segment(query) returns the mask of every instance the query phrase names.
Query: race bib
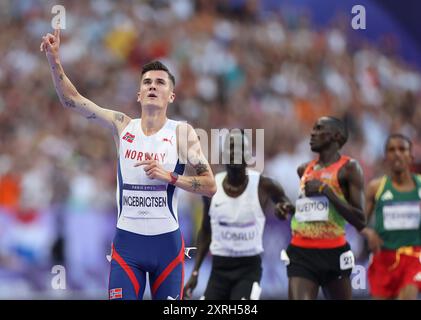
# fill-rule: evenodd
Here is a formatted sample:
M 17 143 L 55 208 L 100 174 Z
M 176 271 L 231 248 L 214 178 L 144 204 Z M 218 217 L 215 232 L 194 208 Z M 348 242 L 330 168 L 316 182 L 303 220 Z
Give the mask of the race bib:
M 168 218 L 168 203 L 166 185 L 134 185 L 124 184 L 122 192 L 122 215 L 127 218 L 138 219 L 144 218 L 151 219 L 157 219 Z
M 310 197 L 312 198 L 305 197 L 297 199 L 296 204 L 296 208 L 295 217 L 298 222 L 323 221 L 327 221 L 329 213 L 329 201 L 326 197 L 323 196 L 319 197 Z
M 240 252 L 254 250 L 257 242 L 259 242 L 257 226 L 254 222 L 252 223 L 242 225 L 238 224 L 220 224 L 218 228 L 217 236 L 217 240 L 221 242 L 230 250 Z
M 352 269 L 355 265 L 355 259 L 353 254 L 351 250 L 345 252 L 340 255 L 340 268 L 341 270 L 345 270 Z
M 383 208 L 383 221 L 385 230 L 411 230 L 418 229 L 420 224 L 421 217 L 420 202 L 415 201 L 413 202 L 398 202 L 391 204 L 385 205 Z

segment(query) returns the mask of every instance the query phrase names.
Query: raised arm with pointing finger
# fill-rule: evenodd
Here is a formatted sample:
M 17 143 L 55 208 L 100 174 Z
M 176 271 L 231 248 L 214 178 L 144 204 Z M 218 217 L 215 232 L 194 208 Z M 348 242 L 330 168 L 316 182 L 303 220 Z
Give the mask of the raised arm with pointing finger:
M 57 93 L 63 106 L 79 113 L 89 120 L 97 123 L 106 128 L 111 129 L 116 143 L 117 149 L 119 149 L 119 138 L 122 132 L 132 120 L 132 119 L 123 113 L 103 108 L 81 95 L 66 75 L 61 64 L 59 55 L 60 39 L 60 29 L 55 29 L 54 34 L 47 33 L 42 39 L 40 50 L 45 52 L 49 63 L 54 84 Z M 212 172 L 208 163 L 202 152 L 197 135 L 191 125 L 184 123 L 177 126 L 177 142 L 179 149 L 180 157 L 183 163 L 191 165 L 195 169 L 196 175 L 187 177 L 180 176 L 176 182 L 176 186 L 188 191 L 208 196 L 212 196 L 216 191 Z M 151 179 L 157 179 L 167 183 L 171 182 L 173 178 L 168 170 L 164 170 L 160 164 L 156 161 L 150 159 L 137 162 L 134 166 L 142 166 L 145 171 Z M 149 78 L 145 78 L 142 82 L 140 90 L 138 94 L 138 102 L 141 102 L 141 91 L 155 91 L 154 87 Z M 144 120 L 148 118 L 149 105 L 145 104 L 145 109 L 142 113 Z M 166 118 L 165 113 L 160 115 Z M 152 117 L 157 118 L 155 113 Z
M 66 75 L 61 64 L 59 55 L 60 41 L 60 29 L 55 29 L 54 34 L 49 33 L 42 38 L 42 42 L 40 46 L 40 50 L 45 52 L 50 68 L 55 88 L 63 107 L 76 111 L 89 120 L 98 123 L 102 126 L 111 129 L 115 139 L 118 139 L 119 134 L 127 125 L 131 119 L 122 113 L 106 109 L 99 106 L 81 95 Z

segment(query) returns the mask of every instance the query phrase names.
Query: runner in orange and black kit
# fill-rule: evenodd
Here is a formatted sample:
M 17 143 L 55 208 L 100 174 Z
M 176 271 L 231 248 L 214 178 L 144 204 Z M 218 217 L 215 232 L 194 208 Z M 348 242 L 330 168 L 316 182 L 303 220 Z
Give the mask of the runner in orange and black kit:
M 393 134 L 388 137 L 385 147 L 385 157 L 388 174 L 380 178 L 372 180 L 369 184 L 367 190 L 367 214 L 369 219 L 373 212 L 375 213 L 375 228 L 364 228 L 361 233 L 367 238 L 369 246 L 374 255 L 368 271 L 368 278 L 372 297 L 379 299 L 397 298 L 402 299 L 416 299 L 421 288 L 421 181 L 421 175 L 412 174 L 410 168 L 413 158 L 411 153 L 412 144 L 409 138 L 400 134 Z
M 301 179 L 300 186 L 300 196 L 296 203 L 296 210 L 291 222 L 292 240 L 287 250 L 282 252 L 281 257 L 287 265 L 287 272 L 289 280 L 289 299 L 316 299 L 321 286 L 326 299 L 351 299 L 352 295 L 350 276 L 354 263 L 354 257 L 345 238 L 345 225 L 348 221 L 359 231 L 363 229 L 365 225 L 363 206 L 364 199 L 362 170 L 358 162 L 350 157 L 340 155 L 339 150 L 347 140 L 348 134 L 345 126 L 339 119 L 332 117 L 323 117 L 318 119 L 313 128 L 310 142 L 311 150 L 319 154 L 319 159 L 301 165 L 298 169 L 298 173 Z

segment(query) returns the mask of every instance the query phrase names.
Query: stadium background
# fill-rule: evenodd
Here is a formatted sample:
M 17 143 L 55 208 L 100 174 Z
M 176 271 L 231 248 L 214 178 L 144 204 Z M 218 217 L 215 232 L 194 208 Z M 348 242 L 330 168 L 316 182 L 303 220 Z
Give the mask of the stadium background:
M 110 135 L 99 126 L 89 125 L 87 120 L 62 108 L 54 90 L 44 54 L 39 52 L 40 36 L 51 31 L 52 6 L 59 3 L 66 8 L 66 29 L 62 33 L 61 58 L 66 73 L 81 93 L 100 105 L 121 111 L 133 117 L 139 116 L 139 106 L 136 102 L 140 65 L 154 59 L 161 59 L 175 74 L 177 100 L 169 109 L 169 117 L 186 120 L 196 128 L 265 128 L 265 174 L 279 180 L 292 200 L 296 198 L 298 182 L 296 166 L 313 157 L 308 146 L 309 134 L 313 121 L 321 115 L 330 114 L 344 118 L 349 126 L 350 139 L 344 151 L 360 161 L 367 181 L 382 172 L 383 143 L 389 132 L 402 132 L 413 138 L 416 161 L 421 162 L 421 55 L 420 22 L 417 18 L 421 5 L 418 1 L 244 0 L 75 1 L 7 0 L 0 3 L 0 299 L 103 299 L 107 298 L 108 264 L 105 256 L 109 251 L 116 220 L 115 195 L 116 152 Z M 280 250 L 289 242 L 289 222 L 278 222 L 269 212 L 264 239 L 262 299 L 285 299 L 287 284 L 285 268 L 279 259 Z M 200 197 L 183 193 L 179 203 L 179 215 L 186 245 L 193 245 L 202 216 Z M 363 240 L 349 227 L 348 237 L 360 266 L 367 266 L 368 257 Z M 366 30 L 353 30 L 351 9 L 354 4 L 365 5 L 367 22 Z M 54 290 L 51 285 L 53 264 L 66 267 L 67 290 Z M 210 268 L 209 257 L 202 267 L 195 299 L 204 291 Z M 354 289 L 354 297 L 367 298 L 367 289 Z M 186 276 L 190 275 L 193 261 L 186 261 Z

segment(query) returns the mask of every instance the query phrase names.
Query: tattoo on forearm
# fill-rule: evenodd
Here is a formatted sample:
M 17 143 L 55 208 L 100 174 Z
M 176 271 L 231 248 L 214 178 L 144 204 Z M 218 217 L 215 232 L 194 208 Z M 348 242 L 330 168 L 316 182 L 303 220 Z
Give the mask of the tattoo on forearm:
M 196 191 L 199 190 L 201 187 L 202 186 L 200 182 L 197 178 L 192 178 L 191 182 L 191 186 L 195 192 Z
M 206 164 L 205 164 L 200 161 L 199 162 L 195 167 L 194 165 L 194 167 L 196 171 L 197 174 L 200 175 L 204 173 L 208 172 L 208 168 Z
M 124 120 L 124 115 L 120 113 L 115 113 L 114 116 L 116 121 L 123 122 Z
M 87 117 L 88 121 L 90 119 L 96 119 L 96 115 L 97 114 L 93 113 L 91 115 Z
M 74 100 L 70 99 L 68 100 L 64 100 L 64 102 L 65 106 L 71 108 L 75 108 L 76 106 L 76 104 Z
M 60 81 L 63 81 L 63 77 L 64 78 L 62 73 L 61 75 L 60 73 L 59 77 Z

